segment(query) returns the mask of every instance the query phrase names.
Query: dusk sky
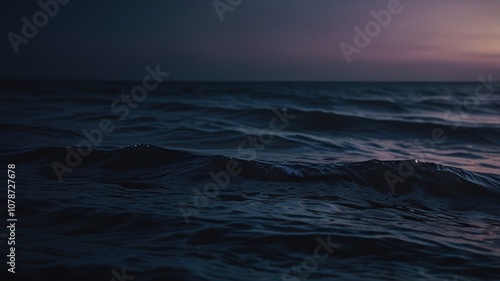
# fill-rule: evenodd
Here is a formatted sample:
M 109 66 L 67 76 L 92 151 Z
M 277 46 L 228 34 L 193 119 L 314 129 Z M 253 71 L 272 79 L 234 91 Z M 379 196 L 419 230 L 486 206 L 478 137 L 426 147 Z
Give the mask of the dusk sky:
M 354 46 L 355 26 L 363 29 L 373 18 L 369 11 L 386 9 L 390 0 L 307 1 L 303 0 L 244 0 L 230 12 L 225 12 L 221 21 L 212 1 L 179 0 L 175 1 L 72 1 L 59 7 L 59 11 L 26 43 L 19 44 L 17 55 L 8 37 L 9 32 L 22 36 L 23 16 L 32 22 L 34 13 L 41 9 L 37 1 L 1 1 L 0 8 L 2 41 L 0 78 L 31 79 L 124 80 L 138 80 L 145 74 L 144 66 L 160 64 L 162 70 L 171 73 L 170 80 L 251 80 L 350 81 L 474 81 L 478 75 L 498 71 L 500 67 L 500 1 L 442 0 L 401 0 L 401 13 L 393 14 L 389 24 L 381 30 L 359 54 L 353 54 L 351 64 L 347 62 L 339 46 L 342 41 Z

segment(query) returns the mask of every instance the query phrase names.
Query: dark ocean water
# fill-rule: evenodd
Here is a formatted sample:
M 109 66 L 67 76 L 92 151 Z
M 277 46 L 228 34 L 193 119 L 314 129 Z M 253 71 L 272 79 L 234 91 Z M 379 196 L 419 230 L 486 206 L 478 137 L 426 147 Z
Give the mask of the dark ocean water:
M 1 140 L 0 153 L 5 174 L 9 163 L 16 164 L 16 276 L 18 280 L 425 280 L 500 280 L 500 84 L 493 85 L 497 93 L 475 92 L 479 83 L 163 83 L 142 101 L 121 102 L 121 94 L 129 95 L 138 82 L 3 82 L 0 87 L 2 108 L 0 115 Z M 0 245 L 5 266 L 6 244 L 4 239 Z M 102 133 L 100 123 L 105 128 L 113 127 L 113 131 Z M 1 280 L 11 277 L 4 267 Z

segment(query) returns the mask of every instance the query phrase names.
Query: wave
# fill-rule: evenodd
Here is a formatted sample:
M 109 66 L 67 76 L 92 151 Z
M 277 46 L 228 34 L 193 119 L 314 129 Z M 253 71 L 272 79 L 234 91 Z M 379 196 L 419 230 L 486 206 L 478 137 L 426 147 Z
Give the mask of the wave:
M 346 183 L 374 189 L 383 194 L 408 195 L 417 193 L 429 197 L 457 200 L 484 199 L 500 200 L 500 175 L 480 173 L 434 163 L 423 163 L 413 159 L 409 160 L 387 161 L 371 160 L 363 162 L 322 164 L 278 163 L 232 158 L 220 155 L 209 155 L 177 150 L 171 150 L 148 144 L 141 144 L 110 151 L 96 150 L 84 158 L 82 162 L 68 177 L 84 177 L 93 180 L 117 183 L 125 187 L 149 187 L 156 180 L 163 178 L 173 178 L 183 181 L 205 181 L 210 179 L 207 175 L 211 172 L 225 171 L 227 163 L 232 160 L 237 161 L 242 172 L 237 176 L 243 180 L 274 182 L 304 183 L 304 184 L 320 182 L 330 184 Z M 57 180 L 51 165 L 55 160 L 64 165 L 69 149 L 53 147 L 35 149 L 16 154 L 4 155 L 5 159 L 14 159 L 17 163 L 25 165 L 42 166 L 39 172 L 50 179 Z
M 439 117 L 439 115 L 429 116 L 416 114 L 412 115 L 408 112 L 401 115 L 383 115 L 384 110 L 354 114 L 342 111 L 323 110 L 310 108 L 306 106 L 299 106 L 289 105 L 286 111 L 295 116 L 287 130 L 337 133 L 378 137 L 382 135 L 400 139 L 402 135 L 414 138 L 423 138 L 430 137 L 432 131 L 438 128 L 444 131 L 450 138 L 467 141 L 481 141 L 488 144 L 499 145 L 500 133 L 500 127 L 491 118 L 477 119 L 466 119 L 450 113 L 449 120 Z M 255 125 L 256 122 L 263 122 L 267 124 L 272 116 L 273 108 L 255 107 L 249 104 L 235 108 L 218 104 L 188 104 L 180 102 L 173 102 L 150 105 L 154 109 L 161 110 L 166 113 L 184 111 L 186 116 L 191 116 L 190 112 L 224 120 L 224 124 L 230 124 L 237 126 L 230 120 L 238 120 L 239 124 Z M 392 106 L 400 107 L 394 104 Z

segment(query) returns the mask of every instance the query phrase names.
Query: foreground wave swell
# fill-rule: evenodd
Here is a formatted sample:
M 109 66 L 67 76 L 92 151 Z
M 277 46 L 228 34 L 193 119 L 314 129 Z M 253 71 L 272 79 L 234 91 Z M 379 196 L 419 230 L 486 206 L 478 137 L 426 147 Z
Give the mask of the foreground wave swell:
M 407 194 L 414 192 L 424 192 L 428 195 L 433 195 L 465 200 L 469 200 L 473 197 L 495 200 L 500 199 L 500 179 L 499 175 L 476 173 L 458 168 L 431 163 L 421 163 L 416 160 L 394 161 L 385 161 L 373 160 L 355 163 L 343 163 L 324 165 L 298 164 L 284 164 L 235 159 L 243 170 L 239 176 L 248 180 L 256 180 L 282 182 L 296 182 L 313 183 L 319 181 L 334 183 L 342 181 L 347 182 L 356 182 L 359 186 L 370 187 L 383 192 L 390 192 L 391 181 L 395 180 L 387 175 L 398 176 L 402 179 L 394 182 L 396 193 Z M 109 170 L 108 179 L 116 175 L 123 181 L 121 173 L 132 175 L 136 178 L 141 179 L 141 171 L 150 173 L 148 180 L 165 177 L 190 181 L 202 178 L 210 172 L 225 171 L 227 163 L 234 159 L 226 157 L 195 154 L 183 151 L 170 150 L 147 144 L 140 144 L 112 151 L 94 151 L 83 163 L 80 170 L 74 174 L 86 173 L 90 170 Z M 7 156 L 21 163 L 35 163 L 39 161 L 48 162 L 58 161 L 63 164 L 69 151 L 64 148 L 44 148 L 32 150 L 22 154 Z M 45 167 L 41 173 L 53 180 L 57 180 L 53 168 Z M 410 173 L 401 167 L 407 168 L 411 165 L 415 171 Z M 156 170 L 162 172 L 153 176 L 150 170 Z M 90 179 L 99 179 L 92 176 Z

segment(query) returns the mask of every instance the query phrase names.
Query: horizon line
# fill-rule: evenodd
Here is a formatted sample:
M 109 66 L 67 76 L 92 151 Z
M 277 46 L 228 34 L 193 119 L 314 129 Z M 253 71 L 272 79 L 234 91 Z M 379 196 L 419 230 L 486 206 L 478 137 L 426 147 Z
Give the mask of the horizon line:
M 161 83 L 477 83 L 477 80 L 170 80 L 166 79 Z M 111 79 L 107 80 L 103 79 L 36 79 L 14 78 L 0 78 L 0 82 L 103 82 L 116 82 L 129 83 L 142 82 L 142 80 L 124 79 Z

